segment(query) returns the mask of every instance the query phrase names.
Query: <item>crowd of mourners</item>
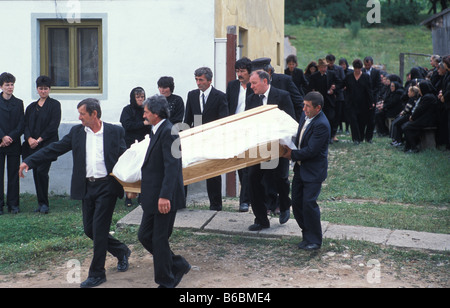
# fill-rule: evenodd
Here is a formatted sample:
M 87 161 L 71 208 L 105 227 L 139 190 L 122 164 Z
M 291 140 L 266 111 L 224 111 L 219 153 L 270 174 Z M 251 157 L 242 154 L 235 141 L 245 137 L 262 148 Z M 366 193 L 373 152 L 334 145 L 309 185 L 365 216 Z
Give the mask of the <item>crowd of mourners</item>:
M 421 150 L 420 144 L 421 136 L 428 130 L 434 132 L 436 145 L 442 149 L 450 150 L 450 56 L 441 57 L 437 55 L 431 56 L 430 61 L 431 68 L 421 67 L 414 67 L 409 71 L 405 84 L 399 75 L 389 73 L 381 69 L 374 68 L 372 57 L 366 57 L 363 61 L 356 59 L 349 65 L 347 59 L 341 58 L 336 65 L 336 59 L 333 55 L 329 55 L 324 59 L 310 62 L 304 71 L 297 67 L 297 59 L 295 55 L 287 57 L 287 66 L 285 73 L 292 76 L 294 82 L 303 93 L 315 90 L 321 92 L 326 99 L 324 109 L 332 127 L 332 141 L 338 141 L 335 134 L 339 129 L 348 132 L 351 127 L 352 141 L 356 144 L 365 141 L 371 143 L 374 134 L 391 137 L 391 146 L 400 147 L 407 153 L 415 153 Z
M 421 137 L 425 131 L 433 131 L 436 144 L 441 149 L 450 150 L 450 56 L 433 55 L 430 59 L 431 68 L 413 67 L 408 74 L 404 85 L 400 76 L 388 73 L 375 67 L 371 56 L 353 60 L 351 66 L 344 57 L 336 61 L 335 55 L 329 54 L 324 58 L 310 62 L 304 70 L 299 69 L 296 55 L 287 56 L 285 74 L 276 74 L 267 57 L 251 61 L 248 57 L 238 60 L 235 65 L 237 80 L 228 84 L 226 93 L 221 92 L 216 114 L 206 116 L 201 106 L 197 113 L 198 92 L 190 91 L 186 105 L 181 96 L 174 94 L 174 78 L 167 76 L 162 77 L 156 82 L 161 95 L 165 96 L 169 104 L 171 123 L 184 122 L 191 126 L 194 114 L 204 114 L 204 123 L 246 110 L 246 98 L 254 91 L 249 80 L 250 73 L 255 70 L 265 70 L 272 86 L 290 92 L 296 121 L 301 118 L 303 97 L 311 91 L 320 92 L 324 99 L 323 111 L 330 123 L 331 129 L 330 143 L 338 142 L 337 132 L 351 132 L 352 141 L 356 146 L 362 142 L 372 143 L 374 132 L 380 136 L 390 136 L 392 147 L 402 147 L 407 154 L 420 151 Z M 23 101 L 13 95 L 15 78 L 11 73 L 2 73 L 0 77 L 0 216 L 5 204 L 4 184 L 5 162 L 7 167 L 8 191 L 6 198 L 9 212 L 19 213 L 19 177 L 17 171 L 21 157 L 25 158 L 58 139 L 58 129 L 61 119 L 61 104 L 49 96 L 52 82 L 48 76 L 41 76 L 35 81 L 39 99 L 24 109 Z M 130 104 L 123 108 L 120 121 L 125 131 L 125 140 L 128 148 L 136 140 L 140 141 L 150 132 L 151 126 L 143 117 L 142 105 L 146 97 L 144 89 L 136 86 L 130 93 Z M 33 174 L 38 202 L 37 212 L 48 213 L 48 193 L 50 161 L 33 170 Z M 196 70 L 196 81 L 201 93 L 209 94 L 211 90 L 212 72 L 208 67 Z M 208 180 L 208 192 L 217 209 L 221 208 L 221 184 L 220 177 Z M 125 204 L 131 207 L 132 201 L 127 198 Z M 249 210 L 247 205 L 242 211 Z

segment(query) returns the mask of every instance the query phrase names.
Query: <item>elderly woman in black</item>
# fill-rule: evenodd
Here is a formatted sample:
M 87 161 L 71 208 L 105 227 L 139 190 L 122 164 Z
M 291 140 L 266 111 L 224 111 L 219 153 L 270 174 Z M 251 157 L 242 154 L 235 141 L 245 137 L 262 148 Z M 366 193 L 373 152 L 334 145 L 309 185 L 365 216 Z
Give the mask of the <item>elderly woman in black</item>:
M 404 123 L 402 127 L 406 142 L 404 151 L 408 153 L 415 153 L 419 151 L 418 144 L 419 135 L 420 135 L 424 128 L 434 126 L 436 125 L 436 116 L 437 98 L 434 92 L 435 90 L 430 81 L 425 80 L 418 83 L 420 99 L 416 103 L 408 122 Z
M 144 89 L 141 87 L 135 87 L 130 93 L 130 104 L 124 107 L 121 114 L 120 121 L 125 131 L 125 140 L 127 148 L 130 148 L 131 145 L 137 141 L 139 142 L 143 140 L 147 134 L 150 134 L 151 126 L 147 120 L 143 118 L 144 109 L 143 108 L 143 103 L 146 97 Z M 132 200 L 127 197 L 125 199 L 125 206 L 130 207 L 132 206 Z
M 22 157 L 25 158 L 51 143 L 59 140 L 58 131 L 61 119 L 61 105 L 59 101 L 49 97 L 51 89 L 51 79 L 46 76 L 39 76 L 36 81 L 36 88 L 40 99 L 32 103 L 26 108 L 25 115 L 24 140 L 22 147 Z M 46 162 L 33 169 L 33 176 L 38 204 L 38 208 L 34 211 L 46 214 L 49 212 L 49 202 L 48 198 L 49 178 L 48 174 L 51 166 L 51 162 Z

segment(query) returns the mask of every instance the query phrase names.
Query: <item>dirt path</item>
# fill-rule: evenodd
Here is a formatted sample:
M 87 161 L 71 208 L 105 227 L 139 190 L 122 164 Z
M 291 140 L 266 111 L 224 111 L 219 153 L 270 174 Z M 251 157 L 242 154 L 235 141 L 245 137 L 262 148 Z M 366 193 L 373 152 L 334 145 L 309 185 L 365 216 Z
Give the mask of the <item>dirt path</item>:
M 400 272 L 391 268 L 389 264 L 380 264 L 373 260 L 365 260 L 363 256 L 352 256 L 345 252 L 341 253 L 328 252 L 320 255 L 320 262 L 312 265 L 302 266 L 289 265 L 282 260 L 278 261 L 269 256 L 266 260 L 260 256 L 256 262 L 249 257 L 247 252 L 240 253 L 235 251 L 221 255 L 207 247 L 202 250 L 196 246 L 176 250 L 190 262 L 193 267 L 180 283 L 179 288 L 275 288 L 308 287 L 353 287 L 382 288 L 417 287 L 421 288 L 434 287 L 449 287 L 448 280 L 448 274 L 437 271 L 430 275 L 426 273 L 416 273 L 414 263 L 409 267 L 403 267 Z M 118 261 L 109 255 L 107 261 L 107 281 L 99 288 L 153 288 L 157 287 L 153 280 L 153 260 L 151 255 L 141 251 L 132 254 L 130 258 L 130 269 L 124 273 L 119 273 L 115 268 Z M 74 279 L 73 268 L 67 268 L 66 263 L 44 272 L 36 273 L 32 271 L 24 272 L 9 276 L 0 276 L 0 288 L 79 288 L 79 282 L 68 283 L 68 279 Z M 87 257 L 81 266 L 81 281 L 86 278 L 90 260 Z

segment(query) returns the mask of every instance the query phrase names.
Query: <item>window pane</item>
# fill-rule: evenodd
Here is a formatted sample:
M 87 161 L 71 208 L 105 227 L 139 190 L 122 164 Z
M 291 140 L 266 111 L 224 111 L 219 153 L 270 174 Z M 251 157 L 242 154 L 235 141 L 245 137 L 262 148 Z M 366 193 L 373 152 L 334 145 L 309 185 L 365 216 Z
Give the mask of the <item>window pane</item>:
M 78 40 L 78 86 L 88 86 L 95 87 L 99 86 L 99 61 L 98 38 L 98 28 L 81 28 L 77 30 Z
M 49 55 L 48 68 L 49 76 L 53 81 L 53 86 L 69 86 L 69 34 L 68 29 L 50 28 L 52 29 L 48 29 L 48 45 Z

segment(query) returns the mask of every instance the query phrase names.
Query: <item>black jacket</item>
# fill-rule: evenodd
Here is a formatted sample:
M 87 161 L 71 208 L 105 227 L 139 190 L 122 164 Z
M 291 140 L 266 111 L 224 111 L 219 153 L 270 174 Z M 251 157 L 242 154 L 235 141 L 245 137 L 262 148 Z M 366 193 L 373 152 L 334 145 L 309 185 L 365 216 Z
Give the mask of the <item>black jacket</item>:
M 164 198 L 170 200 L 171 204 L 171 212 L 181 209 L 185 207 L 185 194 L 183 180 L 181 158 L 176 158 L 171 152 L 173 143 L 179 137 L 171 133 L 172 127 L 172 123 L 166 120 L 161 125 L 151 139 L 142 168 L 141 196 L 142 207 L 145 213 L 158 214 L 158 202 L 159 198 Z
M 193 90 L 189 92 L 186 105 L 186 109 L 184 122 L 188 124 L 190 127 L 194 127 L 194 116 L 201 116 L 202 121 L 201 124 L 205 124 L 219 119 L 225 117 L 229 115 L 227 99 L 226 94 L 218 90 L 213 87 L 207 99 L 206 104 L 205 110 L 201 113 L 200 102 L 200 89 Z
M 0 147 L 0 153 L 11 154 L 16 155 L 20 155 L 21 151 L 21 136 L 24 131 L 24 110 L 23 101 L 17 98 L 13 95 L 10 100 L 4 100 L 2 93 L 0 93 L 0 144 L 1 140 L 4 136 L 9 136 L 13 139 L 13 143 L 7 147 Z
M 73 127 L 67 135 L 63 137 L 60 141 L 52 143 L 46 147 L 38 151 L 25 159 L 24 162 L 32 169 L 42 162 L 55 160 L 58 157 L 72 150 L 73 162 L 73 167 L 71 183 L 71 198 L 77 200 L 82 200 L 86 192 L 86 134 L 85 127 L 81 124 Z M 124 131 L 122 127 L 115 125 L 103 122 L 104 128 L 104 159 L 107 172 L 111 173 L 120 156 L 126 151 L 126 147 L 124 139 Z M 123 187 L 111 176 L 110 181 L 109 193 L 120 198 L 123 197 Z
M 58 141 L 59 139 L 58 131 L 61 119 L 61 105 L 59 101 L 48 97 L 42 107 L 38 109 L 38 101 L 32 103 L 26 108 L 25 117 L 24 142 L 22 148 L 22 154 L 24 158 L 53 142 Z M 43 140 L 35 149 L 31 149 L 27 139 L 31 137 L 37 140 L 40 136 Z
M 291 98 L 288 92 L 271 86 L 267 100 L 267 104 L 277 105 L 279 109 L 284 111 L 288 114 L 296 121 L 296 116 Z M 245 110 L 249 110 L 256 107 L 261 106 L 261 102 L 259 96 L 255 94 L 251 94 L 253 95 L 248 96 L 246 102 L 246 106 Z
M 129 105 L 123 108 L 120 119 L 122 126 L 125 130 L 125 142 L 128 149 L 136 140 L 140 142 L 144 139 L 146 135 L 150 133 L 151 127 L 150 125 L 144 125 L 143 108 L 139 106 L 135 103 L 130 103 Z

